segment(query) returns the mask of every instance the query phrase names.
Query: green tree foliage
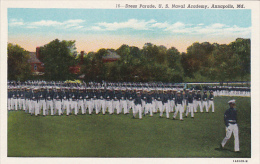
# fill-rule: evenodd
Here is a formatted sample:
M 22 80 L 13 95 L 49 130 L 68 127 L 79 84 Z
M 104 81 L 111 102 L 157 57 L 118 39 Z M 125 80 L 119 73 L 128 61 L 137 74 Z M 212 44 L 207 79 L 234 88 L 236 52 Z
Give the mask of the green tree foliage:
M 214 46 L 207 42 L 201 43 L 196 42 L 187 48 L 187 54 L 183 56 L 182 60 L 182 64 L 185 69 L 185 74 L 190 77 L 193 77 L 194 73 L 195 73 L 203 68 L 201 67 L 206 67 L 210 66 L 208 59 L 213 50 Z
M 7 56 L 8 62 L 8 80 L 17 80 L 24 81 L 30 78 L 31 76 L 31 67 L 29 63 L 28 62 L 29 56 L 29 52 L 25 50 L 21 47 L 19 45 L 15 45 L 10 43 L 9 42 L 7 51 L 8 53 L 8 58 Z
M 132 46 L 132 47 L 124 44 L 117 49 L 116 52 L 120 57 L 119 61 L 104 63 L 102 61 L 102 57 L 104 57 L 107 53 L 105 49 L 101 49 L 96 53 L 88 54 L 88 57 L 86 57 L 86 61 L 84 64 L 84 69 L 82 69 L 82 73 L 86 75 L 84 80 L 91 81 L 101 80 L 114 81 L 136 81 L 147 82 L 151 81 L 174 82 L 179 82 L 183 81 L 183 70 L 180 63 L 180 59 L 181 59 L 179 51 L 173 47 L 168 50 L 165 46 L 160 46 L 154 45 L 150 43 L 146 43 L 142 49 Z M 113 49 L 109 51 L 114 51 Z
M 69 70 L 70 67 L 76 64 L 75 60 L 76 54 L 75 41 L 67 41 L 65 40 L 61 41 L 57 39 L 56 39 L 40 48 L 40 52 L 45 68 L 45 78 L 48 80 L 64 80 L 71 79 L 72 75 Z
M 212 62 L 211 70 L 212 71 L 210 75 L 209 74 L 210 79 L 217 81 L 223 82 L 226 80 L 230 80 L 232 76 L 231 77 L 233 66 L 231 65 L 233 65 L 230 59 L 232 58 L 233 54 L 232 49 L 231 51 L 230 46 L 224 44 L 222 45 L 216 45 L 213 52 L 212 53 L 213 58 L 214 58 Z
M 251 64 L 250 66 L 251 60 L 250 62 L 251 56 L 250 57 L 251 49 L 251 43 L 250 39 L 245 39 L 239 38 L 235 41 L 231 43 L 230 44 L 230 45 L 235 54 L 239 60 L 239 63 L 237 63 L 241 68 L 240 76 L 242 81 L 244 79 L 246 75 L 250 74 L 251 70 Z
M 82 70 L 81 73 L 84 74 L 85 74 L 85 80 L 88 81 L 99 81 L 99 82 L 106 79 L 106 74 L 107 68 L 105 64 L 103 62 L 102 58 L 107 54 L 107 50 L 105 49 L 100 49 L 99 51 L 95 53 L 96 52 L 91 52 L 87 54 L 87 55 L 84 59 L 84 63 L 81 70 Z
M 196 77 L 201 76 L 201 82 L 206 80 L 202 77 L 206 77 L 208 80 L 205 81 L 220 81 L 218 82 L 230 81 L 240 81 L 249 80 L 244 77 L 250 77 L 250 58 L 251 48 L 250 39 L 243 39 L 239 38 L 233 42 L 227 45 L 225 44 L 220 45 L 216 43 L 212 44 L 207 42 L 201 43 L 194 43 L 189 47 L 187 49 L 187 53 L 183 53 L 181 59 L 182 66 L 184 70 L 185 76 L 190 78 L 197 79 Z
M 211 44 L 207 42 L 200 43 L 196 42 L 189 46 L 186 53 L 180 53 L 174 46 L 168 49 L 164 46 L 147 43 L 141 48 L 124 44 L 116 50 L 103 48 L 95 52 L 90 52 L 84 56 L 84 62 L 81 68 L 81 74 L 85 74 L 85 81 L 97 81 L 101 82 L 102 80 L 111 81 L 134 81 L 149 82 L 153 81 L 170 82 L 206 82 L 215 81 L 219 82 L 232 81 L 245 81 L 250 80 L 250 62 L 251 46 L 250 39 L 245 39 L 239 38 L 229 44 L 219 44 L 215 43 Z M 40 60 L 43 61 L 45 68 L 45 80 L 62 80 L 73 79 L 73 76 L 68 69 L 80 62 L 75 46 L 75 41 L 60 41 L 56 39 L 40 48 Z M 30 66 L 28 63 L 28 52 L 17 45 L 8 44 L 8 80 L 27 80 L 30 76 Z M 116 52 L 120 57 L 118 61 L 104 63 L 103 58 L 110 52 Z

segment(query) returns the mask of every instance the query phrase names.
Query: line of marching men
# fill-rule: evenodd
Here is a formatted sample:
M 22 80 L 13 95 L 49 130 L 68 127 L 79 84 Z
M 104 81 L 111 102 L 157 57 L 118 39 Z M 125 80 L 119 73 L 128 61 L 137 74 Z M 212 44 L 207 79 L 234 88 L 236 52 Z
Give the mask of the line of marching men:
M 209 107 L 212 106 L 212 112 L 214 112 L 214 96 L 211 90 L 209 96 L 205 90 L 203 95 L 200 91 L 190 90 L 186 89 L 186 90 L 174 88 L 170 89 L 141 89 L 136 88 L 130 90 L 126 88 L 107 89 L 101 88 L 79 88 L 75 87 L 71 88 L 67 87 L 45 87 L 8 87 L 8 110 L 24 110 L 32 115 L 37 116 L 41 114 L 44 116 L 49 115 L 60 115 L 64 114 L 68 115 L 72 114 L 76 115 L 80 113 L 83 114 L 98 114 L 100 113 L 104 114 L 108 113 L 110 114 L 119 113 L 129 114 L 131 109 L 134 118 L 136 118 L 138 114 L 141 120 L 143 115 L 148 115 L 153 116 L 153 113 L 159 112 L 161 118 L 165 112 L 167 118 L 169 118 L 169 113 L 174 111 L 173 119 L 176 119 L 178 112 L 180 120 L 183 120 L 183 113 L 186 106 L 185 118 L 190 114 L 193 119 L 198 106 L 202 113 L 205 106 L 206 112 L 209 112 Z
M 222 86 L 217 86 L 213 87 L 208 87 L 208 89 L 213 91 L 215 96 L 235 96 L 250 97 L 251 95 L 251 89 L 248 87 L 238 87 Z

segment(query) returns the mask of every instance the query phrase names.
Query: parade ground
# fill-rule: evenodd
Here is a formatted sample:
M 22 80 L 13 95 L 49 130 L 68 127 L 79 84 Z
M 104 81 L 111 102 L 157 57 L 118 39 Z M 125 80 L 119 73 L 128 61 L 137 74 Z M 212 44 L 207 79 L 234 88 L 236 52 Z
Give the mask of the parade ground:
M 138 118 L 133 119 L 131 111 L 128 115 L 121 114 L 105 115 L 101 113 L 97 115 L 82 114 L 66 116 L 67 115 L 57 116 L 33 116 L 23 111 L 8 111 L 8 157 L 157 157 L 169 157 L 173 158 L 184 157 L 212 157 L 216 158 L 225 157 L 237 158 L 242 157 L 251 158 L 251 97 L 215 97 L 214 101 L 215 105 L 215 113 L 212 113 L 210 107 L 209 113 L 200 113 L 195 113 L 195 118 L 193 119 L 189 116 L 182 121 L 179 120 L 179 113 L 176 120 L 172 119 L 174 113 L 170 113 L 170 119 L 166 119 L 165 112 L 162 119 L 157 112 L 152 118 L 148 115 L 139 120 Z M 240 149 L 241 153 L 234 153 L 234 142 L 233 135 L 226 145 L 225 150 L 221 150 L 219 147 L 222 140 L 225 136 L 225 127 L 223 118 L 225 110 L 229 108 L 228 101 L 232 99 L 236 99 L 236 108 L 238 112 L 238 118 Z

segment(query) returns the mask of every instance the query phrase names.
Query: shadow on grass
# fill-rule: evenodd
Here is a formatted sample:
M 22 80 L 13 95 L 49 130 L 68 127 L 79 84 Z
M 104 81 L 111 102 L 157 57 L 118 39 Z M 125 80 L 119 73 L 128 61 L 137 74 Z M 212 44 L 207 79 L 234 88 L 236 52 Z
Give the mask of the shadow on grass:
M 234 153 L 242 153 L 239 151 L 240 152 L 235 152 L 234 150 L 223 148 L 215 148 L 216 151 L 226 151 Z

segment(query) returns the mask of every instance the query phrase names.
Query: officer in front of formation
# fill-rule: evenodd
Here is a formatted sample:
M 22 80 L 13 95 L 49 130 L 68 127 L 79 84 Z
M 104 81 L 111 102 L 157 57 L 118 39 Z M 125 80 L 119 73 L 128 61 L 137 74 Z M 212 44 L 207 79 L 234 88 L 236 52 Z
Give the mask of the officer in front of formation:
M 223 149 L 226 143 L 230 138 L 233 132 L 234 138 L 234 151 L 236 152 L 240 152 L 239 143 L 239 132 L 237 122 L 237 110 L 235 108 L 235 100 L 230 100 L 228 103 L 230 107 L 231 108 L 227 109 L 224 115 L 224 121 L 226 128 L 226 135 L 224 139 L 222 141 L 220 145 L 220 148 Z

